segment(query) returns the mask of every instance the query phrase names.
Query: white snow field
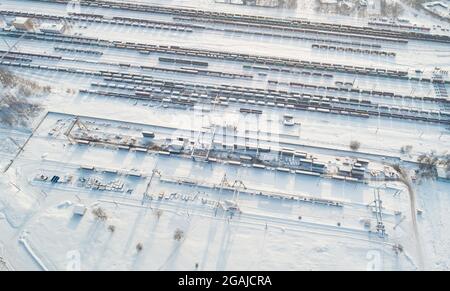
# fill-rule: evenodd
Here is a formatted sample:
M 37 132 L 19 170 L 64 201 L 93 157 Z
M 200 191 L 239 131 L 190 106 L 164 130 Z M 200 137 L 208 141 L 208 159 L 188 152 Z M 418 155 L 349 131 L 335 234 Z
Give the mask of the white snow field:
M 5 0 L 0 3 L 0 63 L 1 76 L 0 131 L 0 270 L 203 270 L 448 270 L 450 266 L 450 188 L 448 154 L 450 143 L 450 100 L 449 93 L 450 41 L 449 24 L 406 6 L 401 20 L 380 20 L 377 26 L 370 19 L 318 13 L 303 0 L 296 9 L 249 7 L 217 3 L 213 0 L 185 1 L 81 1 L 80 6 L 68 6 L 67 0 Z M 420 178 L 424 165 L 417 160 L 433 152 L 440 160 L 432 164 L 432 178 Z M 11 96 L 37 106 L 27 111 L 18 106 Z M 9 118 L 10 112 L 19 112 L 22 119 Z M 10 76 L 21 77 L 9 83 Z

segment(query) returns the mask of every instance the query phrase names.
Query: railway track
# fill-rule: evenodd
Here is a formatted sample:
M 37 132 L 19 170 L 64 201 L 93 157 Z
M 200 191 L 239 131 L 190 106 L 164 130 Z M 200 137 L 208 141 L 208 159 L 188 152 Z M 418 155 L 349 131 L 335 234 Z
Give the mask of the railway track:
M 294 59 L 270 57 L 246 54 L 218 51 L 186 48 L 175 46 L 153 45 L 149 44 L 115 41 L 110 41 L 97 38 L 77 37 L 64 35 L 57 35 L 45 33 L 29 33 L 24 37 L 28 39 L 67 43 L 132 50 L 147 54 L 152 53 L 159 53 L 209 59 L 259 64 L 282 67 L 288 67 L 317 70 L 321 71 L 334 72 L 381 77 L 428 82 L 450 83 L 450 80 L 436 80 L 429 78 L 420 78 L 408 77 L 408 71 L 394 70 L 383 68 L 364 67 L 338 64 L 324 63 Z M 10 37 L 20 37 L 21 35 L 16 32 L 3 32 L 3 35 Z
M 137 90 L 133 93 L 128 93 L 81 89 L 80 92 L 86 94 L 93 94 L 111 97 L 116 97 L 143 100 L 166 102 L 189 106 L 193 106 L 198 102 L 203 102 L 208 101 L 211 105 L 215 102 L 220 105 L 227 106 L 231 103 L 238 104 L 248 104 L 252 106 L 264 106 L 294 110 L 300 110 L 321 113 L 366 118 L 373 116 L 378 117 L 402 119 L 444 124 L 450 124 L 449 114 L 445 112 L 430 112 L 414 110 L 414 115 L 403 113 L 405 112 L 391 112 L 391 108 L 387 106 L 382 107 L 383 111 L 379 110 L 357 109 L 336 104 L 332 104 L 329 99 L 323 100 L 324 97 L 314 100 L 311 96 L 303 95 L 297 96 L 289 94 L 285 97 L 274 97 L 273 92 L 257 93 L 246 97 L 247 90 L 243 93 L 238 91 L 239 86 L 231 86 L 226 89 L 222 88 L 222 90 L 214 86 L 207 86 L 198 84 L 194 85 L 180 82 L 147 79 L 146 81 L 138 80 L 143 76 L 138 74 L 131 75 L 118 72 L 111 72 L 77 69 L 58 66 L 35 65 L 26 63 L 3 61 L 0 65 L 29 69 L 59 72 L 75 74 L 90 75 L 96 77 L 102 77 L 107 81 L 118 83 L 152 86 L 159 86 L 161 91 L 156 91 L 157 95 L 151 94 L 155 92 L 145 90 Z M 173 92 L 177 85 L 180 88 L 195 88 L 199 93 L 199 98 L 183 96 L 174 96 Z M 221 93 L 225 99 L 220 101 L 211 100 L 211 96 L 217 96 Z M 368 107 L 372 106 L 368 103 L 358 107 Z M 118 89 L 126 89 L 126 86 L 117 86 Z M 209 94 L 200 94 L 206 90 Z
M 376 28 L 368 26 L 361 26 L 343 25 L 305 20 L 275 18 L 271 17 L 245 15 L 243 14 L 233 14 L 218 12 L 186 8 L 179 8 L 163 6 L 141 4 L 121 2 L 101 1 L 94 1 L 80 0 L 81 6 L 85 6 L 101 8 L 118 9 L 151 13 L 192 17 L 199 18 L 203 20 L 212 19 L 216 21 L 230 21 L 234 24 L 242 23 L 248 25 L 268 25 L 277 28 L 290 28 L 295 27 L 313 31 L 317 33 L 321 31 L 336 35 L 352 35 L 364 38 L 369 36 L 387 40 L 402 40 L 406 41 L 409 39 L 447 43 L 450 42 L 450 36 L 408 31 L 400 32 L 382 28 Z M 66 5 L 71 1 L 67 0 L 30 0 L 33 1 L 57 3 Z

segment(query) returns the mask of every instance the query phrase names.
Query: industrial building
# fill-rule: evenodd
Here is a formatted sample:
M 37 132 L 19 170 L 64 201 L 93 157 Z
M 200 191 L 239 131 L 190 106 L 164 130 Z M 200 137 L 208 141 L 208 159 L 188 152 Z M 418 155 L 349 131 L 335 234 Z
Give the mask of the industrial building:
M 23 17 L 16 17 L 12 23 L 13 26 L 18 30 L 22 30 L 26 31 L 33 30 L 34 28 L 34 24 L 31 18 Z

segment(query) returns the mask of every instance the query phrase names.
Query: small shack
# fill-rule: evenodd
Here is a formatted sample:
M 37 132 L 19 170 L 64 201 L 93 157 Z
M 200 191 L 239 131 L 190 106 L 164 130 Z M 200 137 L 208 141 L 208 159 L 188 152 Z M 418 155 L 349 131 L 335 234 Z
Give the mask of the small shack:
M 66 27 L 64 24 L 58 23 L 42 23 L 39 28 L 40 31 L 46 33 L 58 34 L 62 34 L 66 31 Z
M 439 167 L 441 166 L 437 167 L 438 176 L 438 180 L 446 182 L 450 182 L 450 171 L 448 171 L 448 169 L 444 167 Z
M 34 24 L 31 18 L 23 17 L 16 17 L 12 24 L 17 30 L 21 30 L 28 31 L 34 29 Z
M 73 211 L 74 216 L 84 216 L 87 210 L 87 207 L 84 205 L 82 204 L 78 204 L 74 206 Z

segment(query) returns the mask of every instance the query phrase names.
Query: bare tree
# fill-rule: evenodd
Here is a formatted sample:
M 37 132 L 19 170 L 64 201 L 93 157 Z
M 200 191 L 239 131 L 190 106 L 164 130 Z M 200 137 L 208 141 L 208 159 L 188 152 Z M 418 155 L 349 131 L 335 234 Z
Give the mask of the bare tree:
M 351 141 L 350 144 L 350 149 L 354 151 L 358 151 L 360 148 L 361 147 L 361 143 L 358 141 Z
M 442 159 L 441 164 L 445 167 L 447 172 L 450 172 L 450 154 L 445 155 Z
M 184 236 L 184 232 L 182 230 L 178 229 L 177 229 L 174 234 L 174 240 L 178 241 L 182 240 L 182 239 Z
M 393 250 L 397 255 L 403 252 L 404 250 L 403 246 L 400 244 L 396 244 L 393 246 Z
M 397 18 L 402 14 L 404 13 L 404 10 L 400 3 L 386 0 L 380 0 L 380 5 L 381 15 L 385 17 L 388 17 Z
M 163 210 L 160 209 L 156 209 L 154 213 L 158 221 L 160 218 L 163 214 Z
M 96 219 L 103 222 L 107 220 L 108 218 L 108 217 L 105 211 L 100 207 L 99 207 L 92 210 L 92 213 Z
M 49 93 L 50 89 L 47 87 L 42 87 L 34 82 L 20 78 L 6 70 L 0 68 L 0 123 L 9 126 L 21 126 L 26 127 L 29 123 L 30 119 L 36 116 L 42 108 L 40 105 L 29 100 L 28 97 L 38 97 Z
M 413 146 L 411 145 L 404 145 L 406 146 L 402 146 L 400 150 L 401 153 L 404 154 L 410 154 L 413 148 Z
M 298 4 L 298 0 L 279 0 L 278 2 L 278 6 L 281 7 L 290 9 L 294 9 L 297 8 Z
M 432 152 L 427 154 L 423 154 L 418 157 L 419 168 L 418 173 L 419 178 L 424 179 L 436 179 L 438 176 L 438 171 L 437 167 L 441 162 L 439 156 L 437 156 L 435 152 Z
M 0 123 L 4 124 L 8 126 L 26 126 L 31 118 L 35 116 L 41 110 L 41 106 L 37 104 L 28 101 L 28 100 L 16 96 L 11 93 L 4 93 L 0 101 Z

